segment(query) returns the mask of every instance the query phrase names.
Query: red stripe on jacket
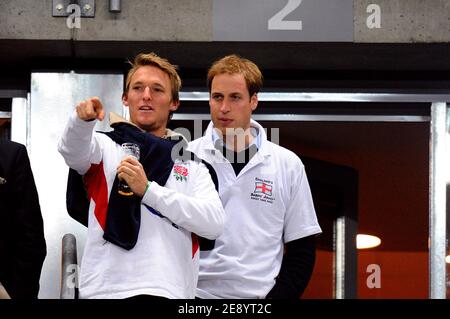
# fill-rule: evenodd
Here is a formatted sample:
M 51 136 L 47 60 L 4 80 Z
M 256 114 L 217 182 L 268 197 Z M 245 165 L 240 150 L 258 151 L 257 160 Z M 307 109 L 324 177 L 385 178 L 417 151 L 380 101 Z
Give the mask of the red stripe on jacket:
M 199 241 L 197 235 L 193 233 L 191 233 L 192 243 L 192 257 L 193 259 L 195 255 L 199 248 Z
M 98 222 L 103 230 L 105 229 L 107 209 L 108 203 L 108 189 L 106 179 L 103 168 L 103 161 L 98 164 L 92 164 L 88 171 L 83 178 L 87 191 L 89 199 L 90 200 L 92 199 L 95 203 L 95 207 L 94 214 Z

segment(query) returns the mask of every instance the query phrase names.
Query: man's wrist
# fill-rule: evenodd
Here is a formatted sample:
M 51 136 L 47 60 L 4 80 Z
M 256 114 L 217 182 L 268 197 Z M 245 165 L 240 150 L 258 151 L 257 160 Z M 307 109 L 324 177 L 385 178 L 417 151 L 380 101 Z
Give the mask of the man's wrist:
M 143 198 L 150 187 L 151 183 L 151 181 L 148 181 L 146 187 L 142 196 Z

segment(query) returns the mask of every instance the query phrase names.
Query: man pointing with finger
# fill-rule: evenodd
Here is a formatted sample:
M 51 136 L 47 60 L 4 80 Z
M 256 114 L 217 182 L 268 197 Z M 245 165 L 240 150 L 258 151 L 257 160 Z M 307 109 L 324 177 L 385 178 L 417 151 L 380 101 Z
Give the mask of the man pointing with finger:
M 79 103 L 69 121 L 59 142 L 58 149 L 71 169 L 68 186 L 68 213 L 81 207 L 84 198 L 73 195 L 77 178 L 81 174 L 88 208 L 88 233 L 81 265 L 80 284 L 80 298 L 122 298 L 137 297 L 194 298 L 197 280 L 199 249 L 197 235 L 213 240 L 221 234 L 223 227 L 224 211 L 208 170 L 204 164 L 171 157 L 172 148 L 183 141 L 183 137 L 165 128 L 171 113 L 178 109 L 181 81 L 173 65 L 152 53 L 137 55 L 127 77 L 123 103 L 129 107 L 130 123 L 111 112 L 110 120 L 113 131 L 105 133 L 93 131 L 96 121 L 105 119 L 105 110 L 99 98 L 94 97 Z M 122 143 L 136 143 L 141 153 L 139 161 L 131 156 L 123 158 L 121 147 Z M 118 192 L 119 180 L 125 181 L 134 194 L 125 197 Z

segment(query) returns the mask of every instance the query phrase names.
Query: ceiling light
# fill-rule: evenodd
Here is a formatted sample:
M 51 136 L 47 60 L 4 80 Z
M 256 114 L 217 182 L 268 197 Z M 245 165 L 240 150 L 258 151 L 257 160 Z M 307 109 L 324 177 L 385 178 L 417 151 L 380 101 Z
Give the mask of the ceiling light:
M 356 239 L 357 243 L 357 249 L 363 249 L 372 248 L 380 245 L 381 243 L 381 239 L 378 237 L 370 235 L 362 234 L 358 234 Z
M 447 255 L 445 259 L 446 263 L 450 264 L 450 255 Z

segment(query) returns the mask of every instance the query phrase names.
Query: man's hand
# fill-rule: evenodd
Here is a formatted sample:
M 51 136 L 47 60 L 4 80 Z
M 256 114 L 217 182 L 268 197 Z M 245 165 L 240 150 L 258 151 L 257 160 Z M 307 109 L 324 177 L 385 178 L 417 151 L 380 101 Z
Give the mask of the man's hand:
M 92 120 L 99 119 L 101 122 L 104 118 L 105 114 L 103 106 L 99 98 L 97 97 L 93 97 L 83 101 L 79 102 L 76 107 L 76 110 L 79 118 L 85 121 L 90 121 Z
M 131 189 L 137 196 L 142 197 L 146 189 L 148 181 L 144 170 L 142 164 L 138 161 L 132 156 L 126 156 L 120 163 L 117 170 L 119 179 L 124 180 Z

